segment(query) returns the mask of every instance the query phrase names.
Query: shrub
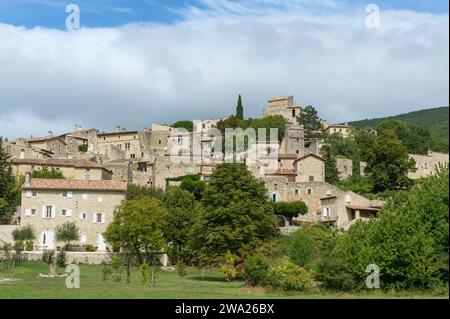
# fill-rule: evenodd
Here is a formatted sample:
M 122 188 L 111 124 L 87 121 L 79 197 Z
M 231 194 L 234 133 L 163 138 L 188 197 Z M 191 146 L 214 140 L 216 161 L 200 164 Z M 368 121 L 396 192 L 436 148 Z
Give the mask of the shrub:
M 228 251 L 225 256 L 225 262 L 221 267 L 221 273 L 226 276 L 226 280 L 228 281 L 232 281 L 233 280 L 237 277 L 238 273 L 238 272 L 235 265 L 235 259 L 231 252 L 229 251 Z
M 34 245 L 33 241 L 29 240 L 30 241 L 26 241 L 25 246 L 25 251 L 33 251 L 34 247 Z
M 149 269 L 150 269 L 148 264 L 144 259 L 144 262 L 140 265 L 139 269 L 141 278 L 141 282 L 144 284 L 147 283 L 147 282 L 149 278 Z
M 267 282 L 267 274 L 269 267 L 263 256 L 259 255 L 250 256 L 245 259 L 245 263 L 244 278 L 248 284 L 254 286 L 261 285 L 265 285 Z
M 87 152 L 88 148 L 88 144 L 82 144 L 78 146 L 78 151 L 83 153 Z
M 287 254 L 291 261 L 298 265 L 302 267 L 306 267 L 311 266 L 315 253 L 315 244 L 314 240 L 312 236 L 307 230 L 301 229 L 290 235 L 287 240 L 286 249 Z
M 285 290 L 304 290 L 312 288 L 315 286 L 314 276 L 313 272 L 307 270 L 291 262 L 286 258 L 282 258 L 271 266 L 268 271 L 268 282 L 271 286 L 275 288 L 279 288 Z
M 29 225 L 22 228 L 18 228 L 13 231 L 12 234 L 14 241 L 27 241 L 34 240 L 35 238 L 35 234 L 34 230 L 31 225 L 30 227 Z
M 187 272 L 185 263 L 181 260 L 179 260 L 177 264 L 177 270 L 178 274 L 182 280 L 187 274 Z
M 107 280 L 112 273 L 112 268 L 110 266 L 106 265 L 104 265 L 102 269 L 102 280 L 105 281 Z
M 318 266 L 318 271 L 316 276 L 318 280 L 322 282 L 323 286 L 329 289 L 349 291 L 355 288 L 355 281 L 352 275 L 349 271 L 350 267 L 344 263 L 341 259 L 337 258 L 326 258 L 321 260 Z
M 65 268 L 67 265 L 67 256 L 65 250 L 60 250 L 57 255 L 56 258 L 56 265 L 60 268 Z
M 113 269 L 114 273 L 114 280 L 115 282 L 119 282 L 121 280 L 122 266 L 122 261 L 120 257 L 114 257 L 111 264 L 111 268 Z
M 95 247 L 93 245 L 89 244 L 88 244 L 86 245 L 85 246 L 85 251 L 88 252 L 93 252 L 95 251 Z

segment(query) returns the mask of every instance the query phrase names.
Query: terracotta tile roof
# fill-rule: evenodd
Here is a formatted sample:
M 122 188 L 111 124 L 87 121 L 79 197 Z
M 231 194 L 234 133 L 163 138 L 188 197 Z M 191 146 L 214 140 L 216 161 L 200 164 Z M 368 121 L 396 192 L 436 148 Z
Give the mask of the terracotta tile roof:
M 114 191 L 118 191 L 125 192 L 127 189 L 127 182 L 119 182 L 104 180 L 76 180 L 54 179 L 31 179 L 31 185 L 28 186 L 24 185 L 23 188 L 26 189 L 38 189 L 61 190 L 93 190 Z
M 297 158 L 295 161 L 296 162 L 310 156 L 313 156 L 323 161 L 325 161 L 325 159 L 321 156 L 317 154 L 313 153 L 309 153 L 307 154 L 306 154 Z
M 281 169 L 283 170 L 278 170 L 270 174 L 277 175 L 297 175 L 297 171 L 296 173 L 295 169 Z
M 94 162 L 90 161 L 86 159 L 76 159 L 54 158 L 50 158 L 46 159 L 12 159 L 10 160 L 12 164 L 25 164 L 45 166 L 60 166 L 80 168 L 90 168 L 88 169 L 94 168 L 105 169 L 104 167 Z

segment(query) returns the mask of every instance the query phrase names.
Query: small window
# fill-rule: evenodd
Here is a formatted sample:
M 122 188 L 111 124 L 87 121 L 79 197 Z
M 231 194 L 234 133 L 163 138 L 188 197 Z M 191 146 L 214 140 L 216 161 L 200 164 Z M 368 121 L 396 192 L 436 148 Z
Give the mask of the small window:
M 67 216 L 67 210 L 66 209 L 62 209 L 61 213 L 63 217 L 64 216 Z
M 135 159 L 136 155 L 135 157 L 135 154 L 130 154 L 130 158 L 133 159 Z
M 31 195 L 33 196 L 31 197 L 37 197 L 37 192 L 36 191 L 32 191 Z
M 299 154 L 299 150 L 296 150 L 296 154 Z
M 125 151 L 129 151 L 131 148 L 131 144 L 129 143 L 125 143 Z
M 32 216 L 36 215 L 36 209 L 31 209 L 30 212 Z
M 86 220 L 87 218 L 87 213 L 85 212 L 79 214 L 79 219 L 82 220 Z
M 307 192 L 308 195 L 310 195 L 314 192 L 313 191 L 312 189 L 308 189 Z
M 52 218 L 52 206 L 46 206 L 45 211 L 45 217 L 48 218 Z
M 162 141 L 160 140 L 158 140 L 158 144 L 161 145 L 162 143 Z
M 67 198 L 68 196 L 68 192 L 63 192 L 63 194 L 62 194 L 64 198 Z
M 312 182 L 314 181 L 314 176 L 309 176 L 309 181 Z
M 183 145 L 183 137 L 179 136 L 177 140 L 177 144 L 179 145 Z
M 299 190 L 297 189 L 293 192 L 297 195 L 299 194 Z
M 292 109 L 292 117 L 295 118 L 295 109 Z
M 96 215 L 96 219 L 97 223 L 102 223 L 102 214 L 101 213 L 97 213 Z
M 274 184 L 274 190 L 278 190 L 278 184 Z

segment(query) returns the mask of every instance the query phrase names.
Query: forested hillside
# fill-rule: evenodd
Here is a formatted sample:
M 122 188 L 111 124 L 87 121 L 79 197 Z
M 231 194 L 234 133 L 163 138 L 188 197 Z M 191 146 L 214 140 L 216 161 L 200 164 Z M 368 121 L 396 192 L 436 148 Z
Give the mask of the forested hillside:
M 406 124 L 428 129 L 430 132 L 433 139 L 432 150 L 437 151 L 448 152 L 449 144 L 448 133 L 449 135 L 449 107 L 439 107 L 437 108 L 432 108 L 388 117 L 362 120 L 349 123 L 351 125 L 357 128 L 374 128 L 379 124 L 387 120 L 399 120 L 405 122 Z

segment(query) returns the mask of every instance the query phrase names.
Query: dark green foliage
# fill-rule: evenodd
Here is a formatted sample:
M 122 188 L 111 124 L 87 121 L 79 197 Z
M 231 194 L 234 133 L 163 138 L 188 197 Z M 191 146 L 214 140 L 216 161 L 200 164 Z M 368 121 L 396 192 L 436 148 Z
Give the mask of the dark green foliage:
M 356 193 L 366 195 L 370 195 L 373 191 L 373 187 L 368 177 L 361 176 L 356 174 L 351 175 L 348 179 L 340 181 L 337 185 L 339 188 L 345 191 L 352 191 Z
M 57 241 L 66 243 L 65 244 L 65 248 L 69 248 L 71 242 L 79 240 L 79 230 L 75 223 L 73 222 L 66 222 L 64 223 L 56 226 L 55 235 L 56 242 Z
M 67 257 L 66 253 L 64 249 L 63 249 L 59 251 L 56 257 L 56 263 L 57 267 L 61 268 L 65 268 L 67 265 Z
M 185 120 L 180 120 L 182 121 L 178 121 L 172 124 L 171 127 L 177 128 L 181 128 L 185 129 L 189 132 L 193 132 L 193 121 Z
M 408 152 L 406 148 L 398 138 L 395 132 L 391 130 L 384 130 L 377 138 L 373 147 L 369 150 L 368 157 L 367 170 L 369 174 L 369 179 L 373 186 L 374 192 L 381 192 L 386 190 L 390 190 L 409 187 L 411 185 L 411 181 L 407 176 L 408 172 L 415 171 L 415 161 L 409 158 Z
M 149 188 L 133 184 L 128 184 L 126 200 L 131 200 L 136 199 L 143 196 L 146 197 L 152 197 L 160 199 L 162 199 L 164 193 L 160 190 L 156 190 L 152 188 Z
M 188 260 L 191 255 L 191 253 L 188 248 L 188 243 L 190 239 L 190 233 L 192 228 L 201 208 L 199 203 L 195 199 L 194 195 L 191 193 L 178 187 L 169 187 L 163 200 L 163 204 L 165 208 L 165 214 L 163 218 L 163 231 L 166 242 L 171 243 L 169 254 L 174 257 Z
M 243 120 L 244 118 L 244 108 L 243 108 L 241 95 L 239 95 L 236 110 L 236 118 L 239 120 Z
M 431 142 L 430 144 L 431 150 L 439 152 L 448 152 L 449 138 L 448 140 L 449 130 L 449 107 L 441 107 L 422 110 L 390 117 L 369 120 L 365 120 L 349 123 L 356 128 L 375 128 L 378 124 L 387 120 L 396 120 L 403 121 L 408 126 L 418 127 L 429 131 L 431 136 Z M 421 146 L 418 143 L 417 146 Z
M 16 186 L 16 182 L 9 160 L 10 157 L 6 151 L 3 147 L 3 142 L 0 136 L 0 224 L 9 223 L 11 219 L 15 206 L 21 202 L 17 203 L 17 198 L 21 192 Z
M 317 137 L 317 134 L 313 131 L 318 131 L 322 130 L 322 121 L 318 115 L 318 114 L 317 110 L 312 105 L 304 107 L 298 118 L 298 123 L 304 126 L 305 133 L 305 137 L 309 138 L 312 137 Z
M 245 260 L 245 266 L 244 277 L 247 283 L 253 286 L 263 285 L 267 284 L 268 278 L 267 280 L 267 275 L 269 266 L 264 257 L 260 255 L 254 255 L 252 256 L 248 256 Z
M 304 215 L 308 213 L 308 209 L 307 205 L 303 202 L 299 201 L 289 202 L 284 202 L 280 201 L 280 202 L 273 203 L 274 209 L 274 214 L 278 215 L 282 215 L 290 219 L 297 217 L 300 215 Z
M 325 181 L 331 184 L 332 184 L 336 185 L 339 181 L 339 172 L 337 168 L 335 154 L 333 154 L 332 150 L 330 145 L 325 145 L 321 148 L 321 152 L 325 160 Z
M 179 260 L 177 264 L 177 270 L 178 274 L 182 280 L 187 274 L 187 272 L 185 263 L 181 260 Z
M 93 252 L 95 251 L 95 247 L 93 245 L 89 244 L 88 244 L 86 245 L 85 246 L 85 251 L 88 252 Z
M 15 229 L 12 233 L 12 234 L 14 241 L 31 241 L 35 239 L 35 233 L 33 227 L 29 225 L 26 226 L 21 228 L 19 228 Z
M 88 148 L 88 144 L 82 144 L 78 146 L 78 151 L 83 153 L 87 152 Z
M 33 178 L 48 179 L 64 179 L 64 175 L 58 170 L 52 167 L 50 170 L 47 166 L 44 166 L 40 168 L 33 171 L 32 176 Z
M 272 207 L 268 200 L 267 192 L 262 182 L 255 179 L 244 164 L 223 164 L 216 167 L 211 179 L 203 193 L 202 202 L 204 208 L 201 212 L 197 222 L 193 228 L 193 233 L 195 237 L 193 242 L 194 248 L 198 254 L 210 260 L 214 260 L 223 256 L 229 251 L 240 258 L 244 257 L 250 253 L 263 242 L 278 236 L 279 232 L 276 226 L 276 220 L 272 212 Z
M 303 267 L 311 266 L 315 253 L 315 244 L 313 236 L 309 232 L 302 230 L 300 230 L 290 235 L 287 241 L 286 248 L 287 256 L 296 264 Z

